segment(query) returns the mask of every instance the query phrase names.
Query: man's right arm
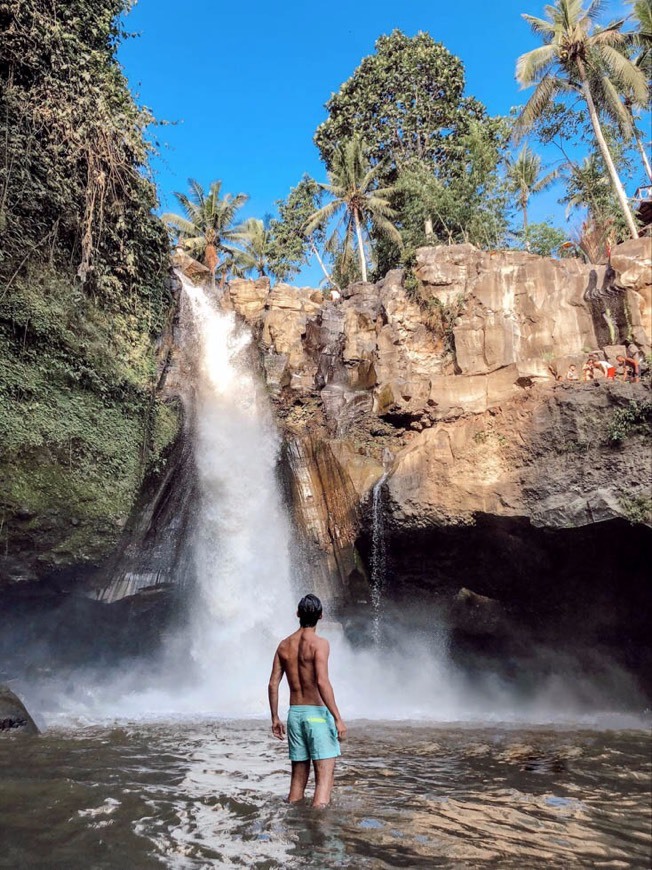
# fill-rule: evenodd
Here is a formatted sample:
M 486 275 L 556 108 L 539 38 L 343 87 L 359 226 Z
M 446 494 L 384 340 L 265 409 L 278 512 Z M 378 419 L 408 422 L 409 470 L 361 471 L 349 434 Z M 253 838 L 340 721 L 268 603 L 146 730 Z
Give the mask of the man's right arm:
M 274 657 L 271 675 L 268 686 L 268 694 L 272 724 L 272 731 L 275 737 L 281 740 L 285 738 L 285 728 L 278 715 L 278 692 L 280 683 L 284 673 L 284 669 L 278 648 Z
M 334 692 L 329 678 L 328 669 L 329 645 L 325 639 L 319 639 L 322 641 L 318 644 L 315 654 L 315 676 L 318 690 L 325 705 L 334 718 L 339 740 L 345 739 L 347 729 L 342 719 L 335 701 Z

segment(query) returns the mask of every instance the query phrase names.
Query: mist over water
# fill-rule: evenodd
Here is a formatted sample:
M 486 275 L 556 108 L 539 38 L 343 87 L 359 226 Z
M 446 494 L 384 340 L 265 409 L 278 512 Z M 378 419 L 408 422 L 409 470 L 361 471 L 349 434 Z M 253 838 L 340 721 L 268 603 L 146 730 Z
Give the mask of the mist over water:
M 180 276 L 183 284 L 182 315 L 182 349 L 188 431 L 193 443 L 199 498 L 191 533 L 195 580 L 184 585 L 184 593 L 188 598 L 186 619 L 170 633 L 155 660 L 110 672 L 93 669 L 77 674 L 53 705 L 62 717 L 81 716 L 90 722 L 115 718 L 206 717 L 247 717 L 267 714 L 266 686 L 277 642 L 297 627 L 295 614 L 298 595 L 291 573 L 291 533 L 276 476 L 280 440 L 263 383 L 255 374 L 249 329 L 237 323 L 235 313 L 221 310 L 207 293 Z M 393 624 L 382 603 L 384 540 L 374 540 L 374 605 L 370 614 L 373 644 L 351 643 L 338 624 L 325 622 L 319 631 L 331 640 L 331 676 L 344 718 L 423 719 L 439 721 L 582 721 L 596 724 L 596 713 L 636 698 L 636 689 L 619 670 L 597 682 L 568 675 L 568 662 L 558 661 L 556 671 L 565 677 L 552 677 L 520 694 L 495 676 L 471 678 L 450 662 L 447 631 L 434 610 L 427 637 Z M 381 482 L 374 494 L 374 536 L 382 536 Z M 49 688 L 39 699 L 43 709 L 54 712 Z M 287 689 L 282 685 L 281 710 L 287 701 Z

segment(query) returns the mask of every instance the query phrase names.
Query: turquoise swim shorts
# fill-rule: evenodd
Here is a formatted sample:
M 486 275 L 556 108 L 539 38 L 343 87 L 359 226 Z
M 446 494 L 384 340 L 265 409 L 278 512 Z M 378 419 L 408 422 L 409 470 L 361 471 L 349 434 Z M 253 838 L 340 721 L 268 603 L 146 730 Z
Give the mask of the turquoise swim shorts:
M 289 756 L 292 761 L 318 760 L 337 757 L 341 755 L 340 747 L 334 718 L 325 706 L 293 705 L 289 709 L 287 724 L 287 729 L 289 748 Z

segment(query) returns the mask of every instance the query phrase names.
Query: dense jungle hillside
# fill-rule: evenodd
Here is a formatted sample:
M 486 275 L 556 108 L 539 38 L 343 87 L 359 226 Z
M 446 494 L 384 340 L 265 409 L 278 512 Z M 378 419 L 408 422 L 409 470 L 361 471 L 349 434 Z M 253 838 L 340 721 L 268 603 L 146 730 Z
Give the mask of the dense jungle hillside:
M 11 578 L 13 559 L 19 552 L 32 551 L 36 577 L 58 564 L 93 562 L 112 548 L 145 472 L 177 429 L 175 413 L 155 399 L 155 338 L 161 334 L 170 310 L 167 240 L 163 225 L 152 213 L 157 196 L 147 168 L 150 114 L 135 103 L 115 55 L 123 33 L 120 22 L 125 0 L 72 0 L 61 5 L 50 0 L 11 0 L 0 3 L 0 444 L 0 523 L 5 575 Z

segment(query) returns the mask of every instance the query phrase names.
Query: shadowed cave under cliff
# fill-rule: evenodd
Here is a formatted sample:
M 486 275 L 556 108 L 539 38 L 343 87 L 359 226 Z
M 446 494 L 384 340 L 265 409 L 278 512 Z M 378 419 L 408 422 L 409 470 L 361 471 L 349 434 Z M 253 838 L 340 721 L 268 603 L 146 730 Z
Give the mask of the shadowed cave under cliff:
M 647 698 L 652 698 L 652 647 L 649 629 L 649 614 L 652 610 L 652 589 L 649 579 L 649 567 L 652 562 L 652 529 L 618 519 L 573 529 L 535 528 L 528 519 L 477 515 L 473 526 L 454 526 L 404 531 L 386 527 L 386 565 L 382 605 L 388 621 L 427 636 L 441 621 L 450 628 L 449 648 L 454 661 L 473 674 L 491 670 L 507 679 L 522 683 L 550 673 L 562 663 L 568 663 L 579 673 L 596 678 L 614 662 L 632 675 Z M 366 525 L 356 544 L 366 564 L 371 564 L 372 537 Z M 358 622 L 353 612 L 347 618 L 350 626 Z

